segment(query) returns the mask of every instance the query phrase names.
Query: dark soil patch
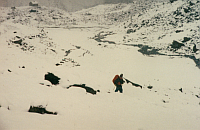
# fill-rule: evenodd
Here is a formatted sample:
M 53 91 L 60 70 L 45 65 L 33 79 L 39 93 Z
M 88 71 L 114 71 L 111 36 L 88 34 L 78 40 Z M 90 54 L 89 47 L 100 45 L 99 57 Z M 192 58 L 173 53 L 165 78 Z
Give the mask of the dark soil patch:
M 29 110 L 27 111 L 30 112 L 42 114 L 50 114 L 57 115 L 57 112 L 51 112 L 46 110 L 46 108 L 40 105 L 41 106 L 34 107 L 36 106 L 30 106 Z
M 51 81 L 50 82 L 54 85 L 60 84 L 59 83 L 60 78 L 56 76 L 52 73 L 47 72 L 49 73 L 45 75 L 45 80 Z
M 97 91 L 90 87 L 86 86 L 84 85 L 86 84 L 75 84 L 73 85 L 69 85 L 71 86 L 67 87 L 67 89 L 71 87 L 78 87 L 83 88 L 87 91 L 86 92 L 90 93 L 94 95 L 98 92 L 100 92 L 98 89 Z

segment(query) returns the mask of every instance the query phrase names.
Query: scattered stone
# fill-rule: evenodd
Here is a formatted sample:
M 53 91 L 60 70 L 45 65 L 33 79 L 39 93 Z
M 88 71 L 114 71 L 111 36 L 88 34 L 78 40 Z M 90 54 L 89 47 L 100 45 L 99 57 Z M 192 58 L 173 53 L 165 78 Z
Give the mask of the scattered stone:
M 22 39 L 19 39 L 12 41 L 13 43 L 17 44 L 22 45 Z
M 153 86 L 149 86 L 146 88 L 151 89 L 153 88 Z
M 68 56 L 71 52 L 71 50 L 69 50 L 65 52 L 67 54 L 64 56 Z
M 198 98 L 200 98 L 200 96 L 198 95 L 194 95 Z
M 181 88 L 178 90 L 181 92 L 183 92 L 183 89 Z
M 8 69 L 8 72 L 12 72 L 12 71 Z
M 82 48 L 79 46 L 78 46 L 74 46 L 78 49 Z
M 29 110 L 27 111 L 30 112 L 42 114 L 50 114 L 57 115 L 57 112 L 51 112 L 46 110 L 46 108 L 45 108 L 41 105 L 36 107 L 34 106 L 30 106 Z
M 21 37 L 20 36 L 16 36 L 16 38 L 20 39 Z
M 191 12 L 192 9 L 189 7 L 188 8 L 184 8 L 184 12 L 187 13 Z
M 58 63 L 57 62 L 56 66 L 62 65 Z
M 45 75 L 45 80 L 51 81 L 50 82 L 54 85 L 60 84 L 59 83 L 60 78 L 56 76 L 52 73 L 47 72 L 49 73 Z
M 28 12 L 39 12 L 37 10 L 33 9 L 32 9 Z
M 184 32 L 184 30 L 176 30 L 175 32 L 177 33 Z
M 127 35 L 128 34 L 135 32 L 136 32 L 136 30 L 130 29 L 128 29 L 127 31 Z
M 165 103 L 169 103 L 169 101 L 161 100 Z

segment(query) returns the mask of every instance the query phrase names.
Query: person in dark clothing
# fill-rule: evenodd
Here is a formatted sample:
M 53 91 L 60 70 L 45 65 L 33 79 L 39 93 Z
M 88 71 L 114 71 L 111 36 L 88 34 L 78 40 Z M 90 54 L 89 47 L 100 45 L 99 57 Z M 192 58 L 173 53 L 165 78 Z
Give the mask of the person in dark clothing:
M 118 75 L 115 76 L 113 80 L 113 82 L 116 87 L 115 93 L 116 92 L 120 91 L 120 93 L 123 93 L 122 85 L 124 82 L 123 78 L 123 74 L 120 74 L 120 76 Z

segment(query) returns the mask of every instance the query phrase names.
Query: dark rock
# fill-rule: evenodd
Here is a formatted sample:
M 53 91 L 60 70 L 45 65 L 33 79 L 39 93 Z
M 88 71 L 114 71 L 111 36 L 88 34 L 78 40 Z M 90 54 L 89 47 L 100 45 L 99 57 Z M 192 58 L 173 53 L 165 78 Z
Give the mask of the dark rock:
M 199 49 L 196 48 L 196 43 L 193 47 L 193 52 L 196 53 Z
M 182 92 L 183 92 L 182 88 L 180 88 L 179 91 Z
M 195 5 L 196 4 L 190 1 L 189 4 L 191 6 Z
M 175 49 L 180 49 L 182 46 L 186 46 L 184 44 L 179 42 L 175 40 L 174 40 L 172 44 L 171 43 L 171 47 Z
M 178 33 L 183 32 L 183 30 L 177 30 L 174 32 Z
M 200 98 L 200 96 L 198 95 L 194 95 L 198 98 Z
M 12 71 L 8 69 L 8 72 L 12 72 Z
M 56 76 L 52 73 L 47 72 L 49 73 L 45 75 L 45 80 L 51 81 L 50 82 L 54 85 L 60 84 L 59 83 L 60 78 Z
M 172 3 L 176 1 L 178 0 L 170 0 L 171 4 Z
M 192 10 L 189 6 L 188 8 L 184 8 L 184 12 L 187 13 L 191 12 Z
M 18 40 L 11 41 L 16 44 L 22 45 L 22 39 L 18 39 Z
M 181 42 L 186 42 L 192 39 L 189 37 L 184 37 L 184 40 Z
M 127 31 L 127 35 L 128 34 L 135 32 L 136 32 L 136 30 L 130 29 L 128 29 Z
M 28 12 L 39 12 L 37 10 L 33 9 L 32 9 Z
M 68 56 L 71 52 L 71 50 L 69 50 L 65 52 L 67 54 L 64 56 Z
M 20 39 L 21 37 L 20 36 L 16 36 L 16 38 Z
M 165 55 L 160 53 L 159 52 L 160 49 L 155 49 L 157 48 L 150 47 L 146 45 L 142 46 L 140 46 L 140 49 L 138 51 L 145 55 Z
M 86 84 L 73 84 L 75 85 L 71 85 L 67 88 L 74 87 L 78 87 L 83 88 L 87 91 L 86 92 L 90 93 L 94 95 L 99 91 L 100 92 L 99 90 L 95 91 L 93 88 L 86 86 L 84 85 Z
M 169 103 L 169 101 L 162 100 L 164 104 L 165 103 Z
M 151 89 L 153 88 L 153 86 L 149 86 L 146 88 Z
M 30 112 L 42 114 L 50 114 L 57 115 L 57 112 L 51 112 L 46 110 L 46 108 L 44 108 L 44 107 L 40 105 L 41 106 L 34 107 L 36 106 L 30 106 L 29 110 L 27 111 Z

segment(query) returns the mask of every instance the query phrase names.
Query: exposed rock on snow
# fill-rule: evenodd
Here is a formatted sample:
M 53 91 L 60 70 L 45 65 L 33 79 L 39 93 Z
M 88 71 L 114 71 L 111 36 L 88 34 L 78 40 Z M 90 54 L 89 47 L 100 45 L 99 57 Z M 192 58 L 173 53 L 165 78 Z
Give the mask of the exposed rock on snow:
M 184 47 L 184 44 L 175 40 L 172 42 L 172 43 L 171 47 L 175 49 L 180 49 L 183 45 Z
M 100 92 L 98 89 L 97 91 L 90 87 L 86 86 L 84 85 L 86 84 L 73 84 L 75 85 L 71 85 L 68 87 L 66 88 L 69 89 L 71 87 L 78 87 L 83 88 L 87 91 L 86 92 L 90 93 L 94 95 L 98 92 Z
M 51 112 L 46 110 L 46 108 L 40 105 L 38 106 L 34 107 L 36 106 L 30 106 L 29 110 L 27 111 L 30 112 L 42 114 L 50 114 L 57 115 L 57 112 Z
M 11 42 L 13 42 L 13 43 L 17 44 L 22 45 L 22 39 L 17 39 Z
M 48 74 L 45 74 L 45 80 L 51 81 L 50 82 L 54 85 L 58 85 L 59 83 L 60 78 L 56 76 L 52 73 L 48 72 Z

